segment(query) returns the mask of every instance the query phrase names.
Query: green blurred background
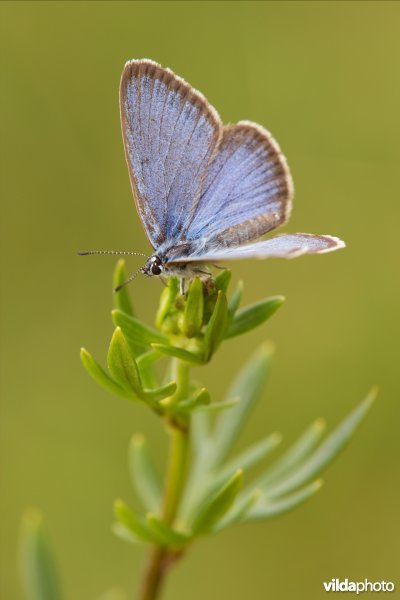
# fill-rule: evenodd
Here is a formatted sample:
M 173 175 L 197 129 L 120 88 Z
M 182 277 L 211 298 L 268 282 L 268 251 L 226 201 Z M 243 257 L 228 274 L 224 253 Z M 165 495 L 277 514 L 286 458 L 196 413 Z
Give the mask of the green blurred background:
M 327 256 L 234 265 L 234 279 L 245 279 L 247 302 L 275 293 L 287 295 L 287 303 L 268 325 L 240 340 L 227 343 L 211 366 L 197 373 L 219 400 L 231 377 L 255 346 L 267 337 L 276 341 L 277 357 L 266 395 L 246 429 L 242 445 L 276 429 L 283 432 L 286 445 L 317 416 L 325 416 L 332 427 L 353 408 L 376 382 L 381 396 L 352 444 L 326 474 L 323 491 L 298 510 L 275 521 L 243 527 L 199 543 L 170 577 L 165 600 L 262 598 L 312 600 L 326 596 L 321 583 L 334 577 L 396 581 L 399 555 L 398 404 L 398 246 L 399 208 L 400 4 L 395 2 L 6 2 L 0 3 L 2 75 L 2 219 L 3 356 L 1 539 L 1 598 L 21 599 L 16 563 L 19 522 L 23 508 L 32 505 L 42 508 L 68 599 L 91 599 L 115 584 L 133 591 L 144 557 L 142 549 L 125 544 L 111 535 L 112 503 L 116 496 L 134 502 L 127 471 L 127 446 L 131 433 L 143 430 L 148 436 L 161 465 L 165 446 L 159 423 L 152 415 L 97 388 L 80 365 L 78 350 L 82 344 L 104 361 L 112 326 L 110 318 L 112 257 L 76 258 L 75 250 L 90 248 L 150 250 L 134 209 L 120 134 L 118 92 L 120 74 L 127 58 L 149 57 L 172 68 L 206 95 L 226 122 L 250 118 L 271 130 L 287 155 L 296 186 L 295 210 L 287 230 L 335 234 L 347 241 L 348 249 Z M 151 322 L 161 287 L 157 281 L 138 278 L 131 288 L 139 314 Z M 128 268 L 135 269 L 141 260 L 131 259 Z

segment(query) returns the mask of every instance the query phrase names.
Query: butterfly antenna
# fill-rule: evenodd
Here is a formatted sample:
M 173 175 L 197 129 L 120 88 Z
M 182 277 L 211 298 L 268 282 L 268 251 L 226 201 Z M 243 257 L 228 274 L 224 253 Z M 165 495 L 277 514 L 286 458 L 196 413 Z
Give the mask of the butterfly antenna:
M 129 278 L 119 285 L 114 289 L 114 293 L 116 293 L 129 283 L 141 272 L 142 268 L 139 268 L 136 272 L 132 274 Z
M 113 251 L 95 250 L 91 250 L 89 251 L 78 251 L 77 254 L 81 256 L 88 255 L 95 255 L 93 254 L 104 255 L 108 254 L 111 255 L 129 255 L 142 256 L 146 256 L 146 254 L 145 253 L 141 253 L 129 251 Z

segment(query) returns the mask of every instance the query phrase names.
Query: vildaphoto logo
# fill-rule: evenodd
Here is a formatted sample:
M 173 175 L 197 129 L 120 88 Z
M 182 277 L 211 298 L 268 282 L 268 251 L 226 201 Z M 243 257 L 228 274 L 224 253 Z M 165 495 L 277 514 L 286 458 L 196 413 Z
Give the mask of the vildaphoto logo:
M 387 581 L 371 582 L 367 580 L 355 582 L 348 579 L 340 580 L 336 578 L 328 582 L 322 582 L 326 592 L 352 592 L 358 594 L 369 591 L 374 592 L 392 592 L 395 590 L 395 586 L 393 582 Z

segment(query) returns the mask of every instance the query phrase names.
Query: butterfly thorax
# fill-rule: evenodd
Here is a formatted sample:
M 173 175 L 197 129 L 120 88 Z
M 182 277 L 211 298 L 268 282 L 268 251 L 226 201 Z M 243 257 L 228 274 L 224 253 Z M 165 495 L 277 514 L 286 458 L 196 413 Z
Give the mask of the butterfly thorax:
M 190 246 L 185 242 L 177 242 L 173 243 L 165 243 L 158 247 L 152 256 L 148 258 L 141 270 L 146 276 L 161 276 L 159 275 L 169 276 L 174 275 L 183 276 L 182 271 L 186 270 L 187 265 L 184 264 L 184 257 L 190 255 Z M 178 257 L 179 261 L 175 261 Z

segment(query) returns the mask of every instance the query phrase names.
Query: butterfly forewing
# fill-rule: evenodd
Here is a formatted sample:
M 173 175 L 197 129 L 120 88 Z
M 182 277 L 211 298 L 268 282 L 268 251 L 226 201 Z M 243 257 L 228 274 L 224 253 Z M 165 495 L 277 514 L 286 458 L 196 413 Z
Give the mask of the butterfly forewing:
M 166 240 L 178 240 L 182 233 L 183 224 L 199 198 L 208 166 L 221 136 L 222 126 L 218 115 L 204 97 L 171 71 L 149 60 L 139 60 L 127 62 L 122 75 L 120 91 L 121 120 L 126 156 L 136 205 L 146 232 L 153 247 L 157 248 Z

